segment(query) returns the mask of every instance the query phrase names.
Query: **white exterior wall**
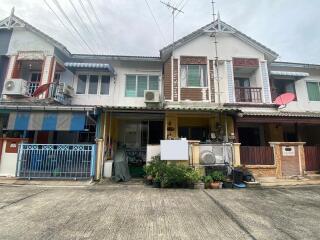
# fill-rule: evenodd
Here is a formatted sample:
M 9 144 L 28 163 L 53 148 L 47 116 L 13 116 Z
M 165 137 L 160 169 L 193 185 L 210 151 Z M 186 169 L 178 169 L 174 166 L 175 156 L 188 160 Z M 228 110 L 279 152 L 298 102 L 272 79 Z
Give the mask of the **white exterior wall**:
M 7 142 L 5 139 L 3 142 L 2 149 L 2 153 L 0 165 L 0 176 L 3 177 L 15 177 L 16 173 L 17 160 L 18 154 L 16 153 L 6 153 L 6 148 Z
M 162 68 L 161 63 L 157 63 L 137 62 L 133 63 L 117 62 L 109 63 L 114 67 L 116 74 L 115 78 L 111 76 L 110 81 L 109 95 L 83 94 L 76 94 L 72 99 L 72 104 L 79 105 L 89 105 L 112 106 L 128 106 L 145 107 L 144 97 L 125 97 L 126 74 L 145 75 L 158 75 L 160 80 L 159 85 L 160 96 L 161 94 L 161 86 Z M 77 76 L 74 76 L 73 86 L 76 92 L 77 86 Z M 87 71 L 82 73 L 91 74 L 97 74 L 97 71 L 87 72 Z M 80 71 L 75 74 L 81 73 Z
M 8 53 L 10 55 L 17 54 L 18 51 L 42 51 L 47 55 L 53 55 L 54 51 L 54 47 L 46 41 L 43 39 L 37 36 L 36 34 L 22 28 L 20 29 L 14 29 L 12 33 L 11 39 L 9 44 Z
M 320 82 L 320 70 L 314 70 L 299 68 L 286 68 L 272 67 L 271 71 L 272 70 L 276 71 L 301 72 L 306 72 L 310 74 L 310 76 L 295 81 L 295 86 L 297 101 L 294 101 L 290 103 L 284 108 L 283 107 L 282 111 L 290 111 L 288 112 L 296 111 L 303 112 L 307 111 L 320 112 L 320 101 L 309 101 L 306 82 L 311 81 L 315 81 Z
M 232 58 L 255 58 L 261 61 L 265 60 L 265 57 L 263 53 L 239 39 L 230 34 L 223 33 L 217 36 L 218 48 L 218 56 L 220 61 L 232 60 Z M 174 58 L 180 59 L 180 56 L 206 56 L 210 60 L 215 60 L 215 50 L 213 40 L 214 39 L 208 35 L 210 34 L 205 34 L 201 36 L 178 48 L 174 52 Z M 220 93 L 221 103 L 229 103 L 228 88 L 228 78 L 227 69 L 224 63 L 219 65 L 220 89 Z M 262 78 L 260 69 L 258 69 L 254 75 L 257 77 L 255 79 L 252 83 L 252 87 L 263 87 Z M 215 102 L 218 103 L 218 93 L 217 95 L 218 86 L 216 76 L 216 70 L 215 72 Z

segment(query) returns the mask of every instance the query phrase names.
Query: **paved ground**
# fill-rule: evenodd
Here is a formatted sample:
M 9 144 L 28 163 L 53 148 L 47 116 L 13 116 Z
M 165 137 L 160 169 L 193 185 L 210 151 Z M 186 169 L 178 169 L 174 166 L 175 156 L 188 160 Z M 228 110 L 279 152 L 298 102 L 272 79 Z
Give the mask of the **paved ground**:
M 184 190 L 154 189 L 136 185 L 122 186 L 109 186 L 103 185 L 70 187 L 12 186 L 0 186 L 0 239 L 125 239 L 319 239 L 320 233 L 320 186 L 311 186 L 269 189 L 223 190 Z

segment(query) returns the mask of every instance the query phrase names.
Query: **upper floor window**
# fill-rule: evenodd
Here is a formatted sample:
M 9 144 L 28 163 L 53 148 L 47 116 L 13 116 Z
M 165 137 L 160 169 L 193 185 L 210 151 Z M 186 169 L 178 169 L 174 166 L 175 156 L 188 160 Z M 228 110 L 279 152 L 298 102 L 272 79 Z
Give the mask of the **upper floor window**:
M 308 96 L 310 101 L 320 101 L 320 82 L 307 82 L 307 86 Z
M 180 73 L 181 83 L 181 87 L 207 87 L 207 66 L 205 65 L 181 65 Z
M 30 76 L 30 81 L 33 82 L 40 82 L 41 78 L 41 72 L 32 72 Z
M 110 76 L 108 75 L 90 75 L 80 74 L 79 76 L 78 74 L 77 88 L 76 93 L 79 94 L 94 94 L 105 95 L 109 95 L 110 80 Z
M 126 76 L 125 95 L 127 97 L 144 97 L 144 91 L 147 90 L 159 90 L 159 76 L 155 75 L 128 75 Z
M 248 78 L 241 78 L 235 77 L 235 87 L 250 87 L 250 79 Z

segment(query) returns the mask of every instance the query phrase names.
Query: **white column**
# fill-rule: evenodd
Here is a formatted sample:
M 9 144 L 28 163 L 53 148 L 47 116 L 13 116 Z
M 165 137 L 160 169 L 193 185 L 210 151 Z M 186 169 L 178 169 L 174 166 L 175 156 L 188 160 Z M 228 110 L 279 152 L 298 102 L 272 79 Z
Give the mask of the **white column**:
M 225 61 L 227 74 L 227 79 L 228 85 L 227 83 L 228 93 L 228 99 L 229 103 L 234 103 L 235 101 L 235 92 L 234 79 L 233 68 L 233 64 L 231 60 L 227 60 L 229 61 Z M 220 88 L 221 88 L 221 84 L 220 83 Z M 220 90 L 221 93 L 221 89 Z
M 272 103 L 271 92 L 270 88 L 270 84 L 268 72 L 267 62 L 266 61 L 262 61 L 260 62 L 261 76 L 262 82 L 263 98 L 263 102 L 266 103 Z
M 50 82 L 51 80 L 51 75 L 52 71 L 51 73 L 52 66 L 53 56 L 46 56 L 43 64 L 44 64 L 43 68 L 42 69 L 42 75 L 40 85 L 42 85 Z
M 12 55 L 11 57 L 10 55 L 10 58 L 7 70 L 6 79 L 6 80 L 12 78 L 12 76 L 15 65 L 17 58 L 17 56 L 16 55 Z

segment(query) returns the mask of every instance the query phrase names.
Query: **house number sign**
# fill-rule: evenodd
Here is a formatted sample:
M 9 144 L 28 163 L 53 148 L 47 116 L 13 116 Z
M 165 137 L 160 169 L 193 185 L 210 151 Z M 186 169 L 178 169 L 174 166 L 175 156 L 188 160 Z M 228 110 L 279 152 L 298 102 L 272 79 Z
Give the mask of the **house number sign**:
M 282 146 L 282 155 L 285 156 L 295 156 L 295 148 L 292 146 Z

